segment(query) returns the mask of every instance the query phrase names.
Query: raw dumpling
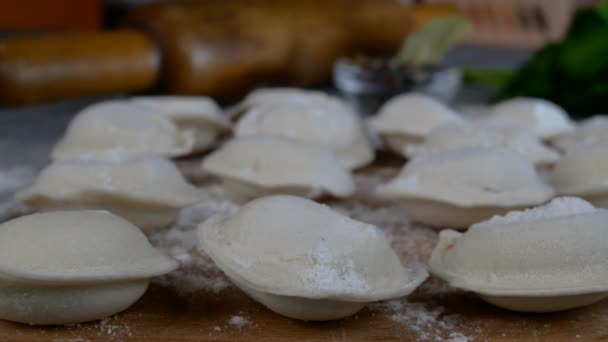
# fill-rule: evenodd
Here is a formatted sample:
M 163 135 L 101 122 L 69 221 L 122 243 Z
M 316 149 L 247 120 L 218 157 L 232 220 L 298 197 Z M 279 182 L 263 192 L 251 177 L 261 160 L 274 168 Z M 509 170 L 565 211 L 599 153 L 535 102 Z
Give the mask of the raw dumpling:
M 596 144 L 575 149 L 567 153 L 555 166 L 551 175 L 551 180 L 558 194 L 581 197 L 599 207 L 608 208 L 608 141 L 604 141 Z
M 274 312 L 296 319 L 319 321 L 337 319 L 352 315 L 364 307 L 366 303 L 405 296 L 410 293 L 426 279 L 427 273 L 423 268 L 409 269 L 403 267 L 384 236 L 377 227 L 350 219 L 325 206 L 306 199 L 289 196 L 271 196 L 255 200 L 244 206 L 234 215 L 215 215 L 199 226 L 199 248 L 209 254 L 214 261 L 239 288 Z
M 202 191 L 187 183 L 175 165 L 168 160 L 158 157 L 137 157 L 115 156 L 115 159 L 83 159 L 56 161 L 42 171 L 34 183 L 28 188 L 17 193 L 16 198 L 30 207 L 43 210 L 72 209 L 105 209 L 125 218 L 146 232 L 165 227 L 173 221 L 181 208 L 195 204 L 204 199 Z
M 556 146 L 561 150 L 565 152 L 581 147 L 592 145 L 599 142 L 608 141 L 608 116 L 604 115 L 598 115 L 585 120 L 571 132 L 563 136 L 558 137 L 552 141 L 552 144 Z
M 270 88 L 260 88 L 253 91 L 247 95 L 245 99 L 234 107 L 229 113 L 229 114 L 232 119 L 236 119 L 249 110 L 254 109 L 268 108 L 280 104 L 296 105 L 306 104 L 310 102 L 322 101 L 328 98 L 328 95 L 322 92 L 297 88 L 283 87 L 272 87 Z
M 186 116 L 170 115 L 165 112 L 150 109 L 146 106 L 136 104 L 132 101 L 126 100 L 113 100 L 96 104 L 86 108 L 75 117 L 70 124 L 64 136 L 54 148 L 52 154 L 53 160 L 78 158 L 83 155 L 101 155 L 119 151 L 134 155 L 158 155 L 168 157 L 184 156 L 202 150 L 208 146 L 209 137 L 199 137 L 199 130 L 193 128 L 192 119 L 185 119 Z M 208 126 L 219 131 L 226 128 L 218 128 L 222 125 L 218 121 L 213 125 Z M 197 119 L 197 124 L 206 121 Z
M 464 234 L 450 230 L 441 231 L 439 241 L 432 254 L 429 264 L 432 273 L 449 282 L 452 286 L 478 293 L 485 300 L 497 306 L 512 310 L 531 312 L 551 312 L 585 306 L 600 300 L 608 295 L 608 217 L 608 211 L 594 208 L 589 203 L 577 198 L 558 198 L 544 206 L 524 211 L 508 213 L 474 225 Z
M 152 277 L 167 273 L 177 268 L 177 263 L 152 247 L 145 236 L 132 224 L 105 211 L 60 211 L 25 216 L 0 224 L 0 319 L 31 324 L 66 324 L 83 322 L 105 318 L 127 309 L 143 295 Z
M 551 139 L 569 132 L 574 128 L 573 124 L 568 115 L 562 108 L 551 102 L 542 99 L 532 98 L 514 98 L 499 103 L 490 108 L 487 119 L 494 121 L 510 122 L 518 124 L 528 129 L 542 139 Z
M 368 119 L 368 123 L 372 131 L 377 132 L 383 139 L 386 144 L 396 153 L 403 154 L 405 146 L 412 143 L 420 143 L 432 129 L 444 123 L 449 122 L 462 121 L 462 118 L 443 104 L 429 96 L 416 93 L 411 93 L 394 97 L 381 107 L 378 114 Z
M 509 148 L 520 153 L 536 165 L 543 166 L 552 164 L 558 160 L 560 156 L 557 152 L 543 145 L 537 137 L 521 126 L 507 123 L 475 123 L 455 122 L 440 125 L 432 130 L 421 144 L 411 144 L 405 147 L 405 155 L 411 158 L 425 154 L 449 151 L 469 147 L 480 146 L 491 147 L 495 146 Z
M 354 184 L 350 172 L 337 159 L 334 154 L 318 146 L 285 138 L 266 136 L 253 136 L 233 139 L 211 154 L 204 159 L 202 165 L 203 170 L 221 178 L 223 182 L 223 188 L 227 197 L 240 201 L 244 201 L 270 194 L 288 194 L 314 198 L 319 197 L 327 193 L 339 197 L 346 197 L 354 193 Z
M 409 215 L 416 220 L 435 226 L 465 229 L 472 224 L 513 209 L 523 208 L 544 203 L 553 196 L 553 190 L 541 181 L 532 164 L 517 152 L 502 148 L 493 148 L 476 147 L 466 149 L 430 154 L 415 158 L 407 164 L 396 178 L 377 188 L 377 195 L 382 198 L 400 201 Z
M 246 112 L 236 125 L 235 136 L 247 136 L 260 134 L 286 137 L 318 145 L 334 152 L 340 161 L 348 168 L 358 168 L 371 162 L 374 156 L 373 150 L 361 125 L 360 119 L 352 109 L 342 101 L 328 97 L 312 97 L 306 101 L 278 102 L 273 105 L 268 105 L 254 108 Z
M 210 97 L 180 96 L 142 96 L 129 99 L 132 103 L 164 114 L 174 121 L 180 131 L 185 132 L 190 131 L 195 138 L 195 151 L 206 150 L 215 142 L 220 134 L 230 131 L 231 125 L 227 118 L 222 115 L 219 107 Z

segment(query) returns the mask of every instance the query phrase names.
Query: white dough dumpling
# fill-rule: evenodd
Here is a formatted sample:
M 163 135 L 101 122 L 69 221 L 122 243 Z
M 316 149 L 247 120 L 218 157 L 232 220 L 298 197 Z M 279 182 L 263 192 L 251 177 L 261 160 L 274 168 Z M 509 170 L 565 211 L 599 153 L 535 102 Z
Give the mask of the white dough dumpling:
M 493 121 L 510 122 L 520 125 L 528 129 L 542 139 L 551 139 L 569 132 L 575 127 L 567 114 L 562 108 L 551 102 L 543 99 L 519 97 L 500 102 L 490 108 L 486 119 Z
M 519 152 L 534 164 L 540 166 L 550 165 L 559 160 L 560 154 L 544 145 L 537 137 L 521 126 L 505 123 L 474 123 L 456 122 L 441 125 L 432 130 L 421 144 L 413 144 L 406 146 L 405 153 L 409 158 L 425 154 L 441 152 L 476 146 L 487 147 L 504 147 Z
M 139 229 L 123 219 L 104 211 L 59 211 L 25 216 L 0 224 L 0 319 L 39 325 L 70 324 L 102 319 L 127 309 L 144 294 L 152 277 L 167 273 L 177 268 L 178 263 L 153 248 Z
M 533 165 L 519 153 L 505 148 L 497 148 L 475 147 L 420 156 L 413 159 L 405 166 L 397 177 L 385 184 L 379 186 L 375 192 L 380 198 L 399 201 L 403 206 L 405 211 L 414 219 L 433 226 L 465 229 L 472 224 L 511 210 L 542 204 L 550 199 L 554 193 L 551 187 L 542 182 Z
M 329 97 L 325 92 L 289 87 L 269 87 L 267 88 L 259 88 L 252 91 L 238 104 L 229 112 L 229 116 L 233 119 L 237 119 L 246 112 L 252 109 L 262 109 L 272 107 L 278 105 L 295 105 L 295 106 L 312 102 L 326 101 Z
M 212 217 L 199 226 L 199 248 L 210 255 L 214 261 L 236 285 L 254 299 L 273 311 L 292 318 L 317 321 L 337 319 L 349 316 L 362 309 L 367 303 L 401 297 L 410 293 L 427 278 L 427 272 L 422 268 L 404 268 L 382 232 L 375 226 L 353 220 L 334 211 L 328 207 L 303 198 L 288 196 L 269 196 L 252 201 L 232 215 L 221 214 Z
M 17 193 L 16 198 L 28 206 L 41 210 L 84 209 L 105 209 L 128 220 L 146 232 L 162 228 L 170 224 L 177 216 L 181 208 L 195 204 L 205 199 L 204 193 L 187 182 L 177 168 L 171 161 L 158 157 L 134 157 L 117 155 L 112 158 L 97 159 L 91 158 L 57 161 L 45 168 L 31 186 Z
M 463 120 L 459 115 L 437 100 L 427 95 L 416 93 L 410 93 L 397 96 L 391 99 L 381 107 L 378 113 L 374 116 L 368 119 L 367 123 L 372 131 L 378 133 L 384 141 L 386 145 L 398 154 L 403 154 L 404 148 L 409 144 L 422 142 L 427 135 L 434 128 L 442 124 L 449 122 L 458 122 Z
M 83 155 L 102 155 L 119 151 L 133 155 L 156 155 L 168 157 L 175 157 L 182 156 L 206 149 L 213 141 L 219 132 L 229 129 L 228 123 L 218 118 L 214 120 L 208 115 L 181 114 L 164 111 L 159 107 L 153 110 L 150 105 L 141 105 L 149 101 L 113 100 L 95 104 L 84 109 L 71 121 L 63 138 L 57 143 L 52 152 L 52 156 L 54 160 L 78 158 Z M 203 124 L 207 127 L 205 131 L 200 131 Z
M 608 115 L 597 115 L 585 120 L 578 125 L 573 131 L 565 135 L 557 137 L 556 139 L 552 140 L 552 144 L 559 148 L 561 150 L 565 152 L 602 142 L 608 142 Z
M 371 162 L 374 157 L 374 152 L 362 127 L 360 119 L 350 106 L 340 100 L 326 96 L 311 96 L 311 98 L 298 101 L 278 101 L 273 104 L 267 104 L 253 108 L 245 112 L 235 126 L 235 136 L 247 136 L 260 134 L 286 137 L 311 143 L 325 148 L 334 152 L 340 161 L 348 168 L 358 168 Z
M 449 282 L 452 286 L 477 293 L 485 300 L 497 306 L 515 311 L 536 312 L 550 312 L 571 309 L 591 304 L 608 296 L 608 210 L 594 208 L 591 204 L 578 198 L 555 198 L 547 205 L 524 211 L 516 211 L 473 225 L 465 234 L 450 230 L 440 232 L 440 239 L 432 254 L 429 263 L 432 273 Z
M 202 96 L 141 96 L 128 99 L 133 103 L 164 114 L 174 121 L 180 131 L 185 132 L 190 132 L 195 138 L 195 151 L 207 150 L 218 138 L 222 134 L 231 131 L 231 124 L 227 118 L 223 116 L 222 112 L 218 105 L 211 98 Z
M 204 159 L 201 168 L 205 171 L 222 179 L 225 195 L 233 200 L 245 201 L 258 197 L 271 194 L 288 194 L 306 197 L 314 198 L 329 194 L 338 197 L 346 197 L 354 193 L 354 183 L 349 170 L 341 164 L 333 153 L 315 145 L 290 139 L 268 136 L 250 136 L 231 140 Z
M 579 147 L 567 153 L 555 166 L 551 175 L 551 181 L 555 188 L 558 194 L 581 197 L 599 207 L 608 208 L 608 141 L 604 141 L 593 145 Z

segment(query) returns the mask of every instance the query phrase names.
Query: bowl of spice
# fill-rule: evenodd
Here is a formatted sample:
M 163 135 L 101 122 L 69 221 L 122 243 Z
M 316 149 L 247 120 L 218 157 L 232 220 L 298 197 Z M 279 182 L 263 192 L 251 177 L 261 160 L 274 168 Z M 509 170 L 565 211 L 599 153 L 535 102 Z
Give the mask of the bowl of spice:
M 384 58 L 364 56 L 344 57 L 336 61 L 333 70 L 333 77 L 334 85 L 358 110 L 362 115 L 367 116 L 375 113 L 382 104 L 397 94 L 416 91 L 430 95 L 444 102 L 450 102 L 460 87 L 462 78 L 460 68 L 439 63 L 442 58 L 448 50 L 461 41 L 471 28 L 470 22 L 459 16 L 446 16 L 432 21 L 407 37 L 396 55 L 389 58 Z

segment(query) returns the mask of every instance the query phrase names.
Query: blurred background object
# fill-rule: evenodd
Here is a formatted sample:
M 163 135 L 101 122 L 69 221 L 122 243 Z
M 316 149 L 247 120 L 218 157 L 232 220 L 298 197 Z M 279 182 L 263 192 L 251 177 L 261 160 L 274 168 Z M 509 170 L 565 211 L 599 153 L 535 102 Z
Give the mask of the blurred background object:
M 103 20 L 102 10 L 103 6 L 102 0 L 0 0 L 0 30 L 13 32 L 28 31 L 38 31 L 68 29 L 98 29 L 101 27 Z
M 590 1 L 564 0 L 424 0 L 422 3 L 451 5 L 455 6 L 464 16 L 468 17 L 476 28 L 467 39 L 467 43 L 491 46 L 501 46 L 521 48 L 537 48 L 549 42 L 560 39 L 567 28 L 571 18 L 577 7 Z
M 564 37 L 557 41 L 546 44 L 533 55 L 531 59 L 515 72 L 506 71 L 472 69 L 466 72 L 466 78 L 471 81 L 496 87 L 499 91 L 498 99 L 505 99 L 515 97 L 537 97 L 551 100 L 566 109 L 571 115 L 582 117 L 608 112 L 608 59 L 604 56 L 608 56 L 608 0 L 579 9 L 571 23 Z
M 439 0 L 402 1 L 392 0 L 318 0 L 298 1 L 276 0 L 93 0 L 89 1 L 63 0 L 23 0 L 18 2 L 3 0 L 0 15 L 0 34 L 29 33 L 28 35 L 0 40 L 0 103 L 6 105 L 23 105 L 86 96 L 148 92 L 197 95 L 208 95 L 223 101 L 234 101 L 255 86 L 288 85 L 321 88 L 329 84 L 335 60 L 363 55 L 371 58 L 393 56 L 408 35 L 434 20 L 448 15 L 461 14 L 468 18 L 474 28 L 464 41 L 468 46 L 448 54 L 438 63 L 446 66 L 500 64 L 513 68 L 532 50 L 562 38 L 575 9 L 592 1 L 570 0 Z M 44 37 L 31 37 L 31 33 L 44 33 Z

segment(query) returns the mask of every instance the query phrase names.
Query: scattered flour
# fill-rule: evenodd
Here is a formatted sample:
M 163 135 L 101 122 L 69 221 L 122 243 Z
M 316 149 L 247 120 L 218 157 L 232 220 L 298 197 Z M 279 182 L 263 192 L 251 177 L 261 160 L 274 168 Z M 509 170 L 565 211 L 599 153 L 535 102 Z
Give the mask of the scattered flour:
M 205 291 L 217 294 L 231 284 L 209 257 L 197 251 L 197 225 L 216 213 L 233 211 L 237 208 L 233 203 L 225 201 L 215 201 L 209 200 L 192 207 L 182 210 L 174 226 L 169 229 L 158 232 L 150 237 L 152 244 L 159 248 L 180 262 L 180 268 L 166 275 L 154 279 L 154 283 L 167 287 L 172 287 L 180 295 L 184 296 L 199 291 Z
M 250 322 L 246 317 L 238 315 L 233 315 L 228 321 L 229 324 L 237 328 L 241 328 L 251 323 Z
M 468 342 L 473 340 L 469 337 L 465 336 L 460 333 L 457 333 L 453 332 L 452 334 L 451 332 L 446 342 Z
M 369 307 L 373 312 L 380 312 L 389 315 L 390 319 L 401 324 L 416 335 L 416 340 L 421 341 L 431 341 L 460 342 L 469 341 L 468 337 L 454 331 L 456 328 L 456 323 L 459 317 L 452 315 L 447 315 L 444 307 L 433 305 L 426 303 L 411 302 L 405 299 L 401 299 L 371 304 Z
M 369 286 L 363 276 L 355 269 L 355 265 L 351 259 L 346 260 L 336 258 L 330 249 L 324 243 L 319 243 L 309 256 L 310 262 L 313 266 L 305 270 L 302 274 L 302 279 L 305 284 L 309 284 L 321 291 L 326 291 L 330 292 L 337 291 L 343 291 L 350 294 L 360 294 L 369 292 Z
M 133 336 L 133 332 L 130 326 L 122 322 L 116 317 L 109 317 L 102 320 L 97 323 L 99 331 L 97 332 L 97 336 L 105 338 L 109 340 L 117 340 L 121 341 L 125 339 Z

